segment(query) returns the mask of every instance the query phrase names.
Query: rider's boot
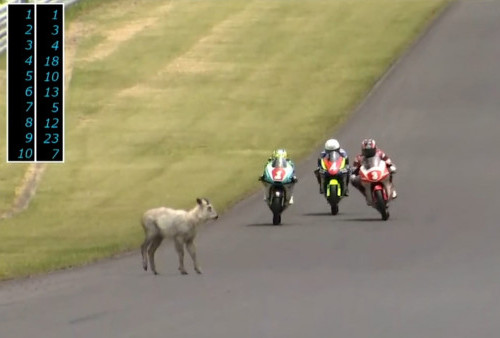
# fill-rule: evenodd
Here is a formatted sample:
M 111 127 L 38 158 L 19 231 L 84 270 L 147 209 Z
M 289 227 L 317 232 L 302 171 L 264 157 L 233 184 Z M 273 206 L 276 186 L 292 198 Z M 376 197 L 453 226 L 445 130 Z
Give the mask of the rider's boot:
M 348 173 L 345 178 L 345 196 L 348 197 L 349 195 L 349 188 L 350 176 Z
M 366 190 L 363 186 L 359 185 L 361 186 L 357 187 L 358 189 L 362 194 L 365 198 L 366 202 L 368 206 L 371 206 L 371 196 L 367 195 L 367 191 Z
M 367 206 L 371 206 L 372 204 L 371 197 L 368 197 L 365 193 L 364 197 L 365 195 L 365 198 Z
M 397 197 L 397 193 L 395 187 L 393 183 L 393 176 L 391 172 L 390 181 L 391 193 L 391 197 L 392 199 L 396 199 Z
M 319 168 L 318 168 L 314 170 L 314 174 L 316 178 L 319 185 L 319 193 L 322 194 L 324 193 L 323 185 L 321 177 L 320 178 Z
M 343 188 L 342 186 L 343 192 L 343 196 L 348 197 L 349 195 L 348 179 L 347 179 L 344 177 L 342 181 L 343 183 Z
M 365 196 L 365 188 L 361 185 L 360 181 L 359 176 L 357 177 L 351 177 L 350 181 L 352 186 L 359 190 L 362 195 Z
M 392 183 L 392 179 L 391 179 L 388 184 L 385 185 L 385 187 L 386 191 L 390 191 L 391 196 L 389 197 L 392 199 L 396 199 L 397 197 L 397 193 L 394 184 Z

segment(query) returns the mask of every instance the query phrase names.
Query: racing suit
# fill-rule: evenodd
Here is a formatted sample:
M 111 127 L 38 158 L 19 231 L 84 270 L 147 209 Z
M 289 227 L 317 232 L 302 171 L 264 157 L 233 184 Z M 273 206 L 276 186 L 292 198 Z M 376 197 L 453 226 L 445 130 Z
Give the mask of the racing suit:
M 325 177 L 322 166 L 322 159 L 329 155 L 330 153 L 334 151 L 338 152 L 341 156 L 345 158 L 345 162 L 347 170 L 349 170 L 349 158 L 347 152 L 341 148 L 337 150 L 329 151 L 323 150 L 320 155 L 317 161 L 317 168 L 313 171 L 316 177 L 319 185 L 319 193 L 324 195 L 324 187 L 325 183 L 324 181 Z M 349 184 L 350 176 L 349 172 L 344 175 L 344 179 L 339 182 L 343 185 L 341 188 L 344 193 L 344 196 L 349 196 L 348 186 Z
M 298 182 L 298 180 L 295 174 L 295 165 L 293 161 L 289 159 L 286 159 L 287 164 L 293 168 L 293 175 L 290 183 L 284 185 L 285 192 L 286 196 L 286 202 L 288 206 L 294 203 L 293 194 L 294 185 Z M 263 174 L 257 179 L 262 182 L 264 186 L 264 200 L 267 201 L 269 200 L 269 191 L 272 183 L 265 180 L 265 173 L 267 166 L 274 160 L 270 157 L 265 165 Z
M 394 199 L 398 196 L 397 195 L 393 182 L 392 184 L 393 175 L 396 171 L 396 166 L 392 162 L 392 161 L 389 157 L 385 152 L 378 148 L 374 156 L 378 157 L 386 163 L 390 172 L 390 177 L 389 181 L 385 184 L 385 188 L 389 195 Z M 364 187 L 360 181 L 359 171 L 362 165 L 365 158 L 362 154 L 358 154 L 355 159 L 353 163 L 353 167 L 354 169 L 351 176 L 351 181 L 352 185 L 356 188 L 365 196 L 367 200 L 367 204 L 370 204 L 368 196 L 366 196 L 366 192 Z

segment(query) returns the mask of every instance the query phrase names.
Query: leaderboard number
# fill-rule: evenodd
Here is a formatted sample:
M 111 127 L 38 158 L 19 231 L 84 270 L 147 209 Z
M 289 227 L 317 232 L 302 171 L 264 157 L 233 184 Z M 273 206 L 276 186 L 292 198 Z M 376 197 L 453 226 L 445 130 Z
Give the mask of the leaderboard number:
M 47 3 L 41 4 L 24 2 L 22 3 L 8 3 L 7 8 L 7 61 L 8 96 L 7 123 L 7 162 L 64 162 L 64 3 Z
M 47 58 L 46 56 L 46 61 L 44 65 L 45 67 L 49 67 L 51 66 L 55 67 L 59 66 L 59 57 L 57 56 L 51 56 L 53 57 L 48 56 Z
M 19 154 L 18 159 L 29 159 L 33 158 L 33 148 L 22 148 L 19 150 Z M 25 127 L 28 129 L 32 129 L 34 124 L 33 117 L 26 117 L 25 122 Z M 32 144 L 34 140 L 34 136 L 32 132 L 29 132 L 25 134 L 25 142 L 29 144 Z M 30 107 L 27 111 L 32 108 L 33 104 L 31 101 L 31 105 Z
M 60 144 L 60 133 L 45 133 L 43 144 Z M 44 66 L 47 67 L 59 67 L 60 61 L 59 56 L 47 56 Z M 45 98 L 59 98 L 59 87 L 55 86 L 46 88 Z M 60 75 L 59 71 L 50 72 L 50 71 L 45 73 L 47 74 L 43 82 L 55 82 L 59 81 Z M 50 124 L 50 119 L 46 119 L 47 123 L 44 125 L 44 129 L 58 129 L 59 118 L 54 118 L 55 123 Z M 52 36 L 57 36 L 60 30 L 59 25 L 55 24 L 51 26 L 53 29 L 51 33 Z M 57 40 L 49 47 L 56 52 L 59 50 L 59 41 Z M 59 102 L 52 102 L 52 112 L 59 112 Z M 52 160 L 59 154 L 60 148 L 52 148 L 53 153 Z M 53 10 L 54 14 L 52 20 L 58 20 L 58 10 Z
M 45 133 L 44 145 L 45 144 L 55 144 L 59 143 L 59 134 L 57 133 Z
M 55 98 L 59 97 L 59 87 L 47 87 L 46 90 L 44 97 L 47 98 L 51 97 Z
M 59 92 L 60 88 L 56 86 L 54 87 L 46 87 L 45 96 L 43 97 L 48 98 L 50 97 L 55 98 L 59 97 Z M 47 56 L 46 59 L 46 63 L 43 65 L 46 67 L 58 67 L 59 65 L 59 57 L 57 56 Z M 46 77 L 44 81 L 45 82 L 56 82 L 59 80 L 59 76 L 60 76 L 58 71 L 53 71 L 55 72 L 46 72 Z M 57 103 L 59 102 L 55 102 L 53 103 Z
M 60 75 L 58 71 L 54 71 L 56 72 L 46 72 L 46 76 L 44 82 L 57 82 L 59 79 Z
M 19 154 L 18 159 L 29 159 L 33 158 L 33 148 L 28 148 L 26 149 L 22 148 L 19 150 Z
M 63 45 L 64 41 L 63 32 L 64 28 L 63 5 L 45 5 L 37 7 L 37 15 L 39 19 L 44 21 L 43 28 L 37 25 L 37 46 L 38 52 L 37 56 L 38 64 L 37 68 L 38 74 L 37 82 L 39 90 L 38 94 L 37 127 L 37 160 L 48 161 L 56 161 L 61 160 L 63 149 L 63 80 L 64 76 L 63 69 Z M 43 45 L 41 42 L 43 38 Z
M 26 130 L 24 140 L 26 147 L 19 148 L 18 160 L 29 160 L 33 159 L 34 152 L 33 148 L 34 140 L 34 133 L 33 135 L 34 125 L 33 121 L 34 109 L 33 105 L 34 99 L 34 70 L 26 70 L 24 79 L 26 86 L 24 91 L 27 108 L 25 112 L 30 115 L 25 118 L 24 126 Z M 26 67 L 33 68 L 33 34 L 33 24 L 26 22 L 24 35 L 26 36 L 25 46 L 24 49 L 27 53 L 32 53 L 25 60 Z M 27 9 L 25 19 L 29 22 L 33 21 L 32 14 L 32 9 Z
M 59 128 L 59 118 L 47 118 L 46 121 L 44 128 L 47 129 L 55 129 Z

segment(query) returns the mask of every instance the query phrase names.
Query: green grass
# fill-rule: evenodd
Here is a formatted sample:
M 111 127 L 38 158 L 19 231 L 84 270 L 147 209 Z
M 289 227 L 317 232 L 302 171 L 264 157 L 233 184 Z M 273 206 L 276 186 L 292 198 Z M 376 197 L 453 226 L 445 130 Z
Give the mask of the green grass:
M 446 2 L 433 0 L 324 0 L 298 1 L 270 0 L 141 1 L 141 5 L 117 0 L 101 3 L 94 0 L 80 3 L 68 11 L 67 40 L 72 29 L 77 30 L 72 76 L 66 96 L 66 163 L 49 165 L 28 210 L 12 218 L 0 221 L 0 279 L 23 276 L 86 263 L 125 250 L 136 249 L 142 240 L 139 218 L 145 209 L 161 205 L 185 208 L 192 206 L 198 196 L 209 197 L 220 211 L 259 187 L 257 179 L 272 148 L 286 147 L 294 160 L 304 157 L 343 121 L 387 68 Z M 7 210 L 27 166 L 2 164 L 0 171 L 0 209 Z M 0 119 L 0 130 L 5 127 L 5 119 Z M 0 94 L 0 105 L 4 105 L 5 97 Z M 5 157 L 5 150 L 0 148 L 0 156 Z

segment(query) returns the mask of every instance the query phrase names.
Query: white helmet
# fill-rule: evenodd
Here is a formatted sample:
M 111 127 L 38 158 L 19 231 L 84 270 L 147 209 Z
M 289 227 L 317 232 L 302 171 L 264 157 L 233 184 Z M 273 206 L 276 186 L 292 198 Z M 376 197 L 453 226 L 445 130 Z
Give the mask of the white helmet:
M 340 147 L 340 146 L 339 142 L 335 139 L 331 139 L 327 140 L 324 147 L 326 151 L 334 151 L 339 149 Z

